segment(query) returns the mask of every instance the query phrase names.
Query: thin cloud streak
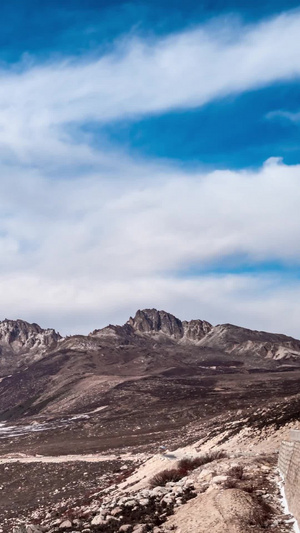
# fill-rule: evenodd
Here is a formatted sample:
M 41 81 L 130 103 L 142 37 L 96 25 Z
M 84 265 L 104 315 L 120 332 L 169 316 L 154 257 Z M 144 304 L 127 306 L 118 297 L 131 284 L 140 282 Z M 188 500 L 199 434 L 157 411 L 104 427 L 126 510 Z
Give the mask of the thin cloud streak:
M 152 41 L 130 38 L 122 42 L 109 54 L 90 61 L 63 60 L 59 63 L 52 63 L 1 72 L 0 97 L 0 142 L 7 151 L 17 152 L 25 161 L 36 141 L 38 151 L 42 140 L 50 140 L 59 155 L 59 144 L 68 142 L 68 135 L 63 132 L 63 127 L 71 123 L 83 123 L 87 121 L 98 121 L 103 122 L 154 113 L 160 113 L 172 109 L 197 107 L 217 98 L 264 86 L 277 81 L 297 78 L 300 74 L 300 42 L 298 38 L 300 30 L 300 12 L 290 12 L 251 26 L 227 22 L 212 24 Z

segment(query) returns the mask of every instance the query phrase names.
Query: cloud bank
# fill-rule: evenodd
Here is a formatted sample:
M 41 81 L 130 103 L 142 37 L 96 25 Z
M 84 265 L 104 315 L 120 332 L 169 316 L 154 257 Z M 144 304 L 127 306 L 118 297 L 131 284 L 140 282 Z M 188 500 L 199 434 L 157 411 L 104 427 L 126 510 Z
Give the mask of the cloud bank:
M 202 316 L 213 321 L 233 320 L 257 327 L 283 328 L 296 334 L 298 319 L 293 323 L 289 314 L 283 318 L 284 296 L 299 312 L 298 295 L 300 290 L 297 279 L 284 289 L 278 276 L 269 277 L 245 274 L 214 274 L 209 272 L 211 265 L 249 263 L 279 261 L 287 265 L 300 263 L 299 247 L 294 244 L 300 241 L 299 211 L 300 191 L 300 166 L 287 166 L 276 160 L 270 160 L 258 171 L 217 171 L 207 174 L 184 174 L 173 169 L 150 166 L 147 177 L 146 162 L 143 167 L 145 178 L 140 181 L 130 181 L 130 175 L 106 182 L 97 175 L 87 178 L 48 180 L 44 176 L 26 177 L 21 188 L 8 188 L 4 203 L 8 213 L 2 216 L 1 257 L 1 307 L 3 313 L 29 317 L 44 316 L 44 322 L 52 323 L 67 331 L 95 327 L 116 316 L 123 320 L 138 307 L 151 305 L 188 313 L 191 308 L 196 316 Z M 188 269 L 196 265 L 199 272 L 197 276 L 189 276 Z M 156 178 L 150 182 L 152 173 Z
M 139 307 L 156 306 L 173 312 L 182 318 L 204 318 L 213 322 L 231 321 L 252 327 L 283 331 L 299 336 L 300 287 L 298 278 L 284 279 L 279 275 L 237 273 L 216 274 L 216 266 L 255 264 L 278 262 L 285 267 L 300 265 L 299 239 L 300 165 L 286 166 L 278 159 L 269 159 L 259 171 L 186 171 L 167 162 L 131 159 L 130 155 L 111 145 L 100 135 L 98 147 L 81 126 L 92 121 L 100 124 L 178 109 L 197 107 L 215 99 L 264 86 L 278 81 L 296 79 L 300 74 L 300 12 L 293 12 L 250 26 L 223 21 L 160 39 L 144 41 L 135 38 L 125 39 L 108 54 L 97 58 L 66 59 L 45 64 L 25 64 L 2 69 L 0 77 L 0 309 L 2 316 L 21 317 L 55 327 L 64 333 L 85 332 L 112 321 L 123 321 Z

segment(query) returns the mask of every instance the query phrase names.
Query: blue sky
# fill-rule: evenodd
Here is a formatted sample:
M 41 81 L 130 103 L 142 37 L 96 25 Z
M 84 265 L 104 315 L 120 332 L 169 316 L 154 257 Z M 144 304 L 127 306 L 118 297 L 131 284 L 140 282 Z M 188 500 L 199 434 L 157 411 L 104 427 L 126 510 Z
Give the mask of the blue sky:
M 124 322 L 138 307 L 162 307 L 182 318 L 204 318 L 214 323 L 231 322 L 254 328 L 285 332 L 299 337 L 300 290 L 299 271 L 300 131 L 300 7 L 297 2 L 186 1 L 134 2 L 83 0 L 54 1 L 14 0 L 0 4 L 0 288 L 3 296 L 0 305 L 2 316 L 19 317 L 59 329 L 62 333 L 87 332 L 110 322 Z
M 139 120 L 115 122 L 109 124 L 101 130 L 114 142 L 124 145 L 134 154 L 142 153 L 148 156 L 174 159 L 187 165 L 201 165 L 210 168 L 232 168 L 259 167 L 268 157 L 276 157 L 279 153 L 287 164 L 299 163 L 300 153 L 299 148 L 300 134 L 299 125 L 283 116 L 276 115 L 276 111 L 282 109 L 294 113 L 300 108 L 299 83 L 280 84 L 240 95 L 221 99 L 190 111 L 176 111 Z M 101 132 L 93 123 L 84 127 L 94 135 L 95 144 Z M 226 127 L 230 122 L 230 128 Z
M 57 0 L 43 2 L 39 0 L 13 0 L 2 2 L 0 7 L 1 23 L 1 56 L 4 61 L 18 61 L 25 52 L 40 57 L 46 57 L 55 53 L 59 55 L 66 54 L 76 55 L 88 53 L 95 54 L 98 48 L 109 48 L 114 40 L 131 32 L 143 36 L 152 37 L 186 29 L 219 17 L 231 16 L 242 19 L 246 22 L 254 22 L 299 7 L 299 2 L 278 0 L 243 2 L 239 0 L 200 1 L 190 0 L 161 0 L 125 2 L 121 0 L 69 0 L 64 2 Z

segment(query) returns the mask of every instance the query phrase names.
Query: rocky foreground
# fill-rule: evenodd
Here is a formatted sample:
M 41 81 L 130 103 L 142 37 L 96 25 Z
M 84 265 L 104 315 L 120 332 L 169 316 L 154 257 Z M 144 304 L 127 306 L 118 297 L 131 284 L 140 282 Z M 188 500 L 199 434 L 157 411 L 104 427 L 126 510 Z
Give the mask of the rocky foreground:
M 271 531 L 275 533 L 287 533 L 293 530 L 293 517 L 284 513 L 279 487 L 280 479 L 276 465 L 277 461 L 277 453 L 264 453 L 257 450 L 251 452 L 230 450 L 230 446 L 210 452 L 201 452 L 201 443 L 172 451 L 164 451 L 151 457 L 147 454 L 140 454 L 136 456 L 118 457 L 112 471 L 109 464 L 106 472 L 97 478 L 98 488 L 83 495 L 82 491 L 47 505 L 39 505 L 29 513 L 6 520 L 2 527 L 2 531 L 13 531 L 13 533 L 47 533 L 80 532 L 84 533 L 103 532 L 165 533 L 174 531 L 178 533 L 205 532 L 209 530 L 215 533 L 241 533 Z
M 163 311 L 146 309 L 138 312 L 122 326 L 108 326 L 89 334 L 62 338 L 53 330 L 43 330 L 35 324 L 4 320 L 0 326 L 0 531 L 4 533 L 147 532 L 208 533 L 241 533 L 271 531 L 284 533 L 292 530 L 293 518 L 283 512 L 276 463 L 280 442 L 291 427 L 296 427 L 300 418 L 300 341 L 283 335 L 250 330 L 227 324 L 214 326 L 203 320 L 182 321 Z M 157 452 L 162 443 L 170 450 Z

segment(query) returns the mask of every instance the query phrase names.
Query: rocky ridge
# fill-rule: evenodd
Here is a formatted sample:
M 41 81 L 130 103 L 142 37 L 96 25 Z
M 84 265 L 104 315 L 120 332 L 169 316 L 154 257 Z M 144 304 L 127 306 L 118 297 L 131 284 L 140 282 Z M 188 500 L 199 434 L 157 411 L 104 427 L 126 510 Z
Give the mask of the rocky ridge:
M 12 320 L 6 319 L 0 322 L 0 370 L 2 373 L 12 371 L 22 365 L 30 364 L 40 359 L 48 351 L 54 349 L 57 345 L 61 337 L 54 329 L 43 329 L 36 323 L 31 324 L 22 320 Z
M 163 334 L 178 341 L 189 342 L 194 342 L 196 343 L 202 339 L 213 327 L 209 322 L 200 320 L 182 321 L 177 318 L 173 315 L 164 311 L 159 311 L 155 309 L 146 309 L 142 310 L 138 310 L 134 318 L 131 317 L 126 324 L 130 325 L 136 334 L 151 335 Z
M 164 342 L 168 341 L 179 344 L 193 345 L 240 356 L 252 354 L 256 357 L 267 358 L 277 360 L 288 360 L 293 361 L 300 360 L 300 341 L 285 335 L 252 330 L 229 324 L 223 324 L 214 326 L 208 322 L 200 319 L 187 321 L 182 321 L 173 315 L 162 310 L 150 309 L 136 311 L 135 316 L 130 318 L 123 326 L 110 325 L 106 327 L 92 332 L 89 337 L 107 338 L 109 337 L 135 343 L 142 339 L 146 339 Z
M 6 375 L 21 367 L 30 365 L 60 350 L 74 350 L 95 352 L 125 346 L 147 346 L 151 351 L 157 342 L 166 345 L 174 346 L 198 347 L 199 357 L 210 349 L 211 355 L 221 353 L 240 358 L 251 357 L 291 363 L 300 361 L 300 341 L 284 335 L 251 330 L 229 324 L 213 326 L 207 321 L 198 319 L 187 321 L 182 321 L 173 315 L 162 310 L 150 309 L 136 311 L 135 316 L 130 318 L 123 326 L 111 325 L 95 330 L 87 335 L 75 335 L 63 338 L 53 329 L 44 329 L 35 323 L 31 324 L 22 320 L 10 320 L 6 319 L 0 322 L 0 375 Z M 123 355 L 119 350 L 120 362 Z
M 245 374 L 257 374 L 258 396 L 268 394 L 268 388 L 261 389 L 259 373 L 280 371 L 279 379 L 283 383 L 282 371 L 300 371 L 300 341 L 283 335 L 254 331 L 228 324 L 214 326 L 203 320 L 182 321 L 171 314 L 153 309 L 138 310 L 123 326 L 111 325 L 86 335 L 75 335 L 63 338 L 52 329 L 44 330 L 37 325 L 21 321 L 2 321 L 0 331 L 0 421 L 14 420 L 35 415 L 59 416 L 71 413 L 88 412 L 106 404 L 112 412 L 116 409 L 136 409 L 137 417 L 141 404 L 156 428 L 158 413 L 164 413 L 168 406 L 182 420 L 199 416 L 200 411 L 216 408 L 219 400 L 215 390 L 220 390 L 220 402 L 223 388 L 228 388 L 226 403 L 235 397 L 234 404 L 249 396 L 246 390 L 251 377 L 243 378 Z M 214 402 L 206 405 L 205 396 L 214 396 Z M 236 375 L 237 385 L 232 384 L 232 374 Z M 294 382 L 293 376 L 287 376 L 288 380 Z M 276 386 L 271 374 L 268 378 Z M 292 383 L 291 392 L 297 385 Z M 141 421 L 142 425 L 146 424 L 146 420 Z M 166 418 L 172 422 L 172 416 Z
M 237 355 L 252 354 L 258 357 L 267 358 L 277 360 L 287 360 L 294 361 L 300 358 L 300 341 L 285 335 L 252 330 L 229 324 L 223 324 L 212 327 L 205 337 L 199 342 L 199 346 L 203 346 L 214 349 L 224 349 L 229 354 L 233 353 Z

